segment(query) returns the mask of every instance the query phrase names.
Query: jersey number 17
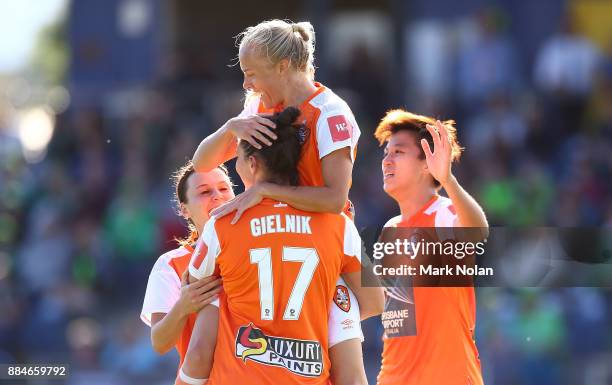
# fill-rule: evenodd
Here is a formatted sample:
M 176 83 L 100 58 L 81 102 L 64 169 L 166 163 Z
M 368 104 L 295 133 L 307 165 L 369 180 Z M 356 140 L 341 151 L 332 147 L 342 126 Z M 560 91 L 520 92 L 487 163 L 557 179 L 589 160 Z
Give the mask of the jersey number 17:
M 315 248 L 283 247 L 282 258 L 282 262 L 301 262 L 302 264 L 294 285 L 283 315 L 283 320 L 298 320 L 301 312 L 305 295 L 317 266 L 319 262 L 319 257 Z M 251 264 L 258 264 L 258 273 L 261 319 L 264 320 L 274 320 L 274 298 L 272 264 L 272 252 L 270 248 L 249 249 Z

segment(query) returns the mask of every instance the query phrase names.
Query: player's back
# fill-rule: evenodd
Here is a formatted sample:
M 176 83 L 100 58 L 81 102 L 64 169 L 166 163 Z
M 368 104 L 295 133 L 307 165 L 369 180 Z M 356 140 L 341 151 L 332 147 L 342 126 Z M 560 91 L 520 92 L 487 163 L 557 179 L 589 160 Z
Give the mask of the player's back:
M 347 217 L 339 215 L 305 212 L 268 199 L 244 213 L 240 221 L 234 225 L 230 224 L 231 216 L 227 216 L 213 222 L 217 245 L 208 245 L 219 249 L 216 261 L 223 280 L 225 296 L 220 305 L 219 330 L 213 368 L 210 379 L 212 383 L 227 383 L 248 378 L 250 383 L 326 383 L 329 374 L 328 343 L 328 316 L 338 275 L 343 271 L 355 271 L 359 269 L 359 239 L 353 224 Z M 211 260 L 200 262 L 206 264 Z

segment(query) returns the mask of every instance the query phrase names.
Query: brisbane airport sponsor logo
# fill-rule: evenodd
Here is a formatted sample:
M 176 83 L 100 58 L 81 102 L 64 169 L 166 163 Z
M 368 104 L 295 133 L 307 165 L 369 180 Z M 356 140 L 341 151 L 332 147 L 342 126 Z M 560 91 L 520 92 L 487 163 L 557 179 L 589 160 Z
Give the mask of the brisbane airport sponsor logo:
M 347 313 L 350 311 L 351 305 L 349 293 L 347 287 L 341 285 L 337 285 L 336 288 L 335 294 L 333 298 L 334 303 L 342 310 Z
M 307 377 L 317 377 L 321 375 L 323 371 L 323 358 L 321 344 L 317 341 L 292 339 L 275 336 L 266 335 L 251 323 L 249 325 L 240 327 L 236 337 L 236 348 L 235 353 L 236 357 L 241 358 L 244 363 L 248 359 L 261 364 L 282 367 L 295 374 Z

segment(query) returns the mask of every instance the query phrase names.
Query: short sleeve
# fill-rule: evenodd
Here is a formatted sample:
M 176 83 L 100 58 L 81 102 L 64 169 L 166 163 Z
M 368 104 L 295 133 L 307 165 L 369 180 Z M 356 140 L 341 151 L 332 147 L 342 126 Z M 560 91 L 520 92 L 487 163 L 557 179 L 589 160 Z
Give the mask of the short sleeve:
M 151 327 L 151 315 L 154 313 L 169 313 L 172 308 L 179 298 L 181 285 L 180 279 L 174 270 L 166 263 L 155 265 L 149 276 L 143 306 L 140 317 L 143 322 Z
M 362 244 L 360 236 L 355 226 L 353 221 L 343 214 L 345 222 L 343 250 L 343 258 L 341 272 L 344 273 L 357 272 L 361 270 L 361 258 Z
M 319 157 L 320 159 L 331 153 L 339 149 L 346 147 L 350 147 L 351 159 L 354 162 L 357 143 L 360 136 L 360 130 L 354 117 L 347 105 L 342 106 L 335 106 L 329 110 L 323 110 L 317 121 L 317 138 Z
M 333 301 L 329 315 L 328 322 L 328 333 L 329 348 L 341 342 L 355 338 L 359 338 L 362 342 L 364 341 L 360 320 L 360 311 L 357 298 L 342 278 L 339 277 L 335 290 Z
M 215 269 L 216 258 L 220 251 L 220 247 L 219 242 L 215 228 L 216 219 L 213 216 L 205 225 L 202 234 L 199 238 L 189 265 L 189 273 L 197 279 L 200 279 L 212 275 Z
M 454 233 L 453 228 L 455 224 L 457 217 L 456 211 L 453 206 L 450 204 L 446 206 L 441 208 L 436 212 L 435 219 L 435 225 L 436 231 L 438 238 L 442 241 L 454 238 Z
M 394 217 L 393 217 L 386 222 L 383 227 L 386 228 L 393 228 L 397 227 L 399 223 L 400 223 L 402 218 L 401 215 L 399 215 Z

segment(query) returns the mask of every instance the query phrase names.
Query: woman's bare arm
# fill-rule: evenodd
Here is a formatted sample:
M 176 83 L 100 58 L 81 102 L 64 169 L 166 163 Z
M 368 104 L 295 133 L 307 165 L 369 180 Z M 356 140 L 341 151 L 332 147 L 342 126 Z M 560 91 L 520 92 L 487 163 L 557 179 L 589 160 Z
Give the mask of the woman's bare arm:
M 199 145 L 194 154 L 193 159 L 194 169 L 198 172 L 207 172 L 217 167 L 221 164 L 235 157 L 237 148 L 238 139 L 247 141 L 257 148 L 262 148 L 259 142 L 269 145 L 277 137 L 271 129 L 275 128 L 275 123 L 263 116 L 256 115 L 252 115 L 247 117 L 235 117 L 229 120 L 221 127 L 213 133 L 206 137 Z
M 322 158 L 322 170 L 324 185 L 319 187 L 305 186 L 283 186 L 270 183 L 262 183 L 256 184 L 230 201 L 212 211 L 212 215 L 220 217 L 236 211 L 232 224 L 236 222 L 245 210 L 257 204 L 265 197 L 285 202 L 293 207 L 306 211 L 318 212 L 341 213 L 348 199 L 348 193 L 351 185 L 353 164 L 350 155 L 350 148 L 346 147 L 335 151 Z
M 168 313 L 153 313 L 151 316 L 151 340 L 154 350 L 160 354 L 165 354 L 174 347 L 182 332 L 189 315 L 198 311 L 214 300 L 221 289 L 221 280 L 215 276 L 207 277 L 189 284 L 186 282 L 186 271 L 183 275 L 181 281 L 182 282 L 181 293 L 179 299 Z
M 384 291 L 382 287 L 364 287 L 362 283 L 362 272 L 343 273 L 342 277 L 355 295 L 359 304 L 360 315 L 361 321 L 383 313 L 385 300 Z M 367 268 L 361 269 L 366 273 L 373 270 Z

